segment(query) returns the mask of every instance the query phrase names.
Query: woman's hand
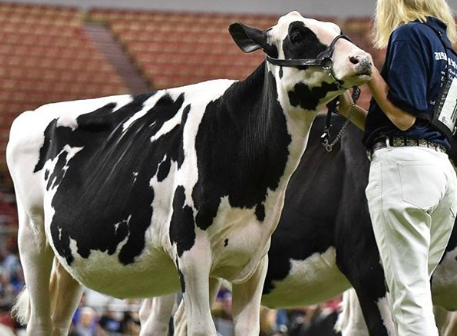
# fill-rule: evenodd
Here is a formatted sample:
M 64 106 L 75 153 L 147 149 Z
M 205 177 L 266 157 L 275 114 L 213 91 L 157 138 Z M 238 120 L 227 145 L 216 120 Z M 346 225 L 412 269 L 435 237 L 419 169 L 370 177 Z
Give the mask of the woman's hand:
M 343 94 L 339 96 L 338 112 L 343 116 L 351 121 L 355 125 L 362 130 L 364 130 L 365 122 L 367 111 L 360 107 L 355 104 L 352 98 L 351 92 L 348 90 L 343 93 Z
M 347 90 L 341 95 L 339 97 L 338 112 L 343 116 L 348 119 L 348 115 L 352 106 L 353 106 L 354 102 L 352 98 L 351 94 L 349 90 Z

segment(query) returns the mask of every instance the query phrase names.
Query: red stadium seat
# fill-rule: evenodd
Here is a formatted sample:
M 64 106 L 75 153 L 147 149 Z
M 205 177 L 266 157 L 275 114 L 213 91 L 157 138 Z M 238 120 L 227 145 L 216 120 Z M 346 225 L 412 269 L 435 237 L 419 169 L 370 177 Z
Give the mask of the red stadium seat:
M 36 108 L 42 104 L 64 100 L 88 98 L 128 92 L 120 77 L 97 48 L 93 44 L 85 32 L 82 12 L 78 8 L 64 6 L 0 3 L 0 34 L 2 41 L 2 47 L 0 51 L 0 119 L 0 127 L 8 128 L 14 118 L 23 111 Z M 6 141 L 0 140 L 0 152 L 4 152 Z M 3 160 L 0 164 L 0 172 L 5 171 Z

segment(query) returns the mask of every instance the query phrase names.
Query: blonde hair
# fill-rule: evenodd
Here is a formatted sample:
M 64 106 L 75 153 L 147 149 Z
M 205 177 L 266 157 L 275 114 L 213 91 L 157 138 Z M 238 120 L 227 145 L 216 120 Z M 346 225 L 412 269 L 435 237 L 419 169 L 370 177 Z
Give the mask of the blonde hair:
M 447 25 L 447 35 L 452 44 L 455 44 L 457 40 L 456 23 L 451 10 L 446 0 L 377 0 L 376 12 L 373 24 L 373 41 L 376 48 L 383 48 L 387 47 L 390 35 L 397 28 L 401 25 L 416 20 L 422 22 L 426 22 L 428 16 L 437 18 Z

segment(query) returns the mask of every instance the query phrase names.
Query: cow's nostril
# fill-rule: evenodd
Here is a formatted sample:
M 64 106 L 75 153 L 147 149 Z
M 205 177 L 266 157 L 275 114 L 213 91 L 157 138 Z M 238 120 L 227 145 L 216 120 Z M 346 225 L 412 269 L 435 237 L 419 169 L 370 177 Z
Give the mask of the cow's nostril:
M 359 64 L 359 60 L 360 61 L 358 57 L 354 56 L 350 56 L 350 58 L 349 58 L 351 63 L 355 65 Z

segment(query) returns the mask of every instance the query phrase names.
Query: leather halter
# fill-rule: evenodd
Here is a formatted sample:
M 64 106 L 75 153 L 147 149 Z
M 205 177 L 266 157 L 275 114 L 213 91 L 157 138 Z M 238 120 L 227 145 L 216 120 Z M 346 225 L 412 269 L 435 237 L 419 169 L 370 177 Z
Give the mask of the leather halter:
M 342 38 L 347 40 L 352 43 L 354 42 L 347 36 L 342 33 L 334 38 L 330 45 L 314 59 L 279 59 L 271 57 L 268 55 L 266 55 L 266 60 L 272 64 L 287 67 L 313 66 L 319 66 L 325 69 L 330 69 L 333 64 L 333 58 L 332 58 L 334 51 L 336 42 Z

